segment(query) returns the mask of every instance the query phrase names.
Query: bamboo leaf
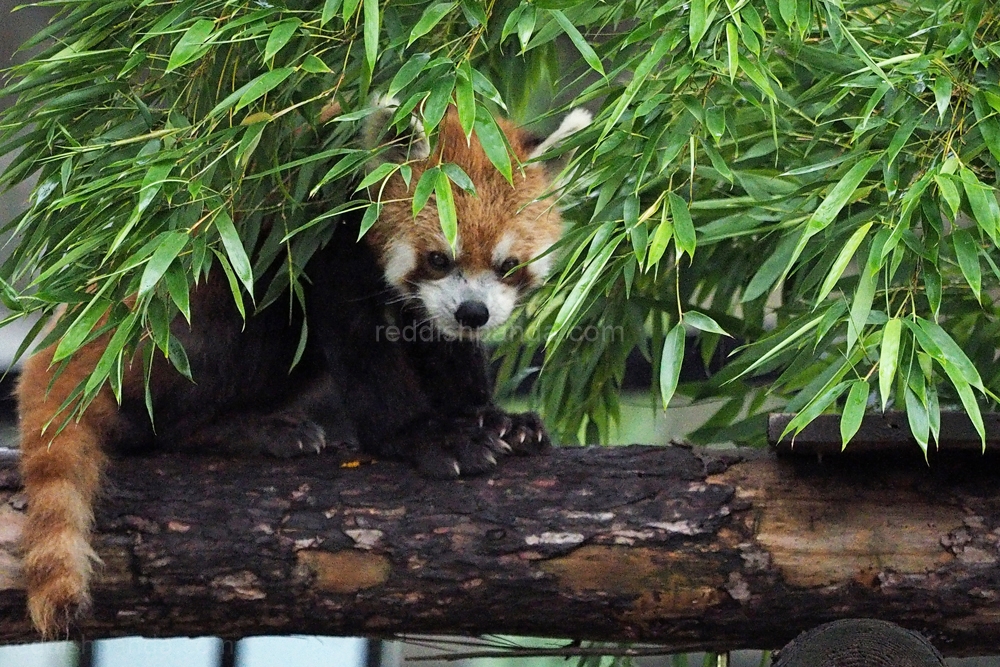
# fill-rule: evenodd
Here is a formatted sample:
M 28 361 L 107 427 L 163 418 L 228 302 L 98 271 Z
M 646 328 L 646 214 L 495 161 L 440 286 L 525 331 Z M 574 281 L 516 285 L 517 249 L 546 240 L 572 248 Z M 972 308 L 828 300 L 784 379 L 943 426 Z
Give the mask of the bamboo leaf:
M 723 335 L 729 337 L 733 336 L 724 330 L 714 319 L 702 313 L 692 310 L 684 312 L 682 322 L 686 324 L 703 331 Z
M 673 221 L 674 235 L 679 251 L 684 252 L 693 257 L 696 246 L 695 228 L 686 202 L 673 192 L 667 192 L 671 215 Z
M 597 54 L 573 23 L 567 18 L 563 12 L 557 9 L 552 9 L 550 13 L 580 53 L 584 60 L 590 67 L 603 76 L 606 76 L 601 60 Z
M 439 171 L 436 178 L 434 190 L 436 198 L 438 214 L 441 228 L 450 247 L 455 250 L 457 238 L 457 219 L 454 199 L 450 180 L 444 171 Z
M 167 271 L 177 256 L 187 245 L 190 237 L 186 233 L 178 232 L 167 232 L 161 236 L 158 245 L 147 263 L 141 279 L 138 293 L 141 298 L 152 290 Z
M 879 361 L 879 385 L 882 411 L 885 411 L 896 372 L 902 327 L 902 321 L 898 318 L 892 318 L 884 325 Z
M 453 2 L 438 2 L 426 8 L 418 21 L 411 30 L 408 39 L 407 46 L 412 45 L 416 40 L 430 32 L 440 21 L 444 17 L 457 5 Z
M 412 202 L 412 213 L 415 218 L 424 207 L 432 194 L 437 183 L 439 167 L 432 167 L 424 171 L 416 185 Z
M 807 225 L 808 233 L 813 234 L 823 229 L 833 221 L 857 190 L 858 186 L 882 154 L 876 154 L 865 157 L 852 167 L 834 186 L 809 218 Z
M 464 61 L 458 66 L 455 93 L 456 104 L 458 112 L 459 122 L 467 139 L 471 136 L 476 119 L 476 107 L 472 81 L 471 69 L 468 61 Z
M 301 20 L 293 17 L 281 21 L 277 24 L 272 29 L 265 46 L 264 59 L 267 61 L 271 60 L 284 46 L 286 46 L 301 25 Z
M 250 262 L 242 242 L 236 230 L 231 217 L 224 207 L 219 206 L 214 221 L 215 227 L 219 233 L 227 254 L 230 263 L 235 274 L 243 284 L 248 293 L 252 296 L 254 279 Z
M 731 85 L 734 82 L 739 70 L 739 46 L 738 29 L 736 25 L 730 22 L 726 24 L 727 46 L 727 62 Z
M 364 21 L 363 28 L 364 48 L 366 61 L 369 71 L 374 71 L 378 53 L 380 26 L 380 19 L 381 19 L 378 0 L 363 0 L 363 5 Z
M 923 403 L 908 386 L 905 391 L 905 402 L 907 417 L 911 432 L 926 457 L 928 452 L 929 421 L 926 407 Z
M 868 383 L 864 380 L 858 380 L 851 383 L 840 423 L 840 431 L 842 442 L 842 449 L 846 449 L 847 445 L 860 428 L 865 412 L 869 391 Z
M 691 0 L 690 6 L 689 35 L 691 53 L 695 51 L 708 28 L 708 10 L 707 8 L 708 0 Z
M 207 50 L 209 40 L 212 38 L 216 22 L 206 19 L 199 19 L 187 29 L 178 41 L 170 55 L 165 72 L 169 73 L 200 58 Z
M 935 97 L 935 100 L 939 116 L 939 120 L 943 119 L 950 103 L 953 86 L 952 79 L 948 76 L 944 74 L 938 76 L 935 80 L 933 88 Z
M 814 307 L 818 307 L 821 302 L 825 300 L 841 277 L 852 259 L 861 243 L 866 237 L 873 223 L 869 222 L 858 228 L 847 241 L 836 258 L 819 291 Z
M 280 85 L 294 72 L 294 68 L 279 68 L 266 73 L 254 79 L 248 87 L 244 90 L 233 111 L 238 111 L 244 108 Z
M 475 131 L 482 147 L 488 158 L 494 166 L 506 179 L 509 183 L 513 183 L 513 174 L 505 137 L 497 126 L 491 114 L 484 107 L 476 107 Z
M 661 398 L 664 409 L 668 406 L 676 390 L 679 380 L 684 354 L 686 336 L 684 326 L 678 322 L 666 335 L 661 356 L 659 381 Z
M 977 301 L 981 302 L 982 273 L 979 261 L 979 248 L 972 236 L 967 230 L 960 228 L 954 228 L 950 237 L 961 270 Z
M 781 436 L 783 438 L 790 433 L 797 434 L 830 406 L 847 388 L 852 383 L 844 381 L 833 385 L 825 389 L 790 420 Z

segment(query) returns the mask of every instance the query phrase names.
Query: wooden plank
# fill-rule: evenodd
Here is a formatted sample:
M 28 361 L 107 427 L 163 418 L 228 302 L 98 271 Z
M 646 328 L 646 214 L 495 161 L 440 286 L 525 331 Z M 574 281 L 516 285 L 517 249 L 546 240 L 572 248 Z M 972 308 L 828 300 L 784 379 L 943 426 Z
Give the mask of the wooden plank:
M 812 455 L 868 454 L 878 452 L 910 453 L 923 456 L 911 433 L 905 412 L 891 411 L 884 414 L 866 414 L 857 433 L 844 451 L 841 443 L 839 415 L 829 414 L 819 416 L 796 436 L 781 438 L 782 433 L 795 415 L 790 413 L 771 413 L 768 423 L 768 441 L 775 450 L 783 454 Z M 982 451 L 982 442 L 970 419 L 964 412 L 949 411 L 941 413 L 941 440 L 936 452 L 930 451 L 928 456 L 955 451 Z M 983 414 L 987 448 L 1000 451 L 1000 414 Z

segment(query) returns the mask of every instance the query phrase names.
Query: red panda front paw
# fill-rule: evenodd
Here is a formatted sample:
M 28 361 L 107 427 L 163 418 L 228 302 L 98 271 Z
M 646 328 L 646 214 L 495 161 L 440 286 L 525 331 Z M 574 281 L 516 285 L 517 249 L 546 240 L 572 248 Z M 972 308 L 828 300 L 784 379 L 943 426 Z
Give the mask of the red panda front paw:
M 500 437 L 512 448 L 514 454 L 523 455 L 539 455 L 551 449 L 551 440 L 539 415 L 533 412 L 506 414 L 510 424 L 509 430 Z
M 321 453 L 328 444 L 324 429 L 313 421 L 306 419 L 297 419 L 282 417 L 274 417 L 263 433 L 258 434 L 263 453 L 279 458 L 290 458 L 312 453 Z
M 470 417 L 455 421 L 446 433 L 427 438 L 427 443 L 417 450 L 416 463 L 421 473 L 432 478 L 450 478 L 480 474 L 495 468 L 499 459 L 507 454 L 532 455 L 542 453 L 552 445 L 539 416 L 534 413 L 509 414 L 492 407 L 482 410 Z

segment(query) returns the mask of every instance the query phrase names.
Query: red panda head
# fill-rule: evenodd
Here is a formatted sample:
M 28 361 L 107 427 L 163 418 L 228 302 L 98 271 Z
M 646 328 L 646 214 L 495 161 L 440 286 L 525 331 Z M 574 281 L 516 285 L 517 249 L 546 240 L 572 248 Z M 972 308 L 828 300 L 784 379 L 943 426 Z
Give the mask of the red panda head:
M 391 176 L 381 189 L 382 215 L 365 237 L 377 256 L 388 283 L 404 297 L 417 302 L 436 329 L 448 337 L 475 337 L 507 322 L 520 296 L 542 283 L 552 263 L 552 256 L 545 254 L 560 237 L 563 223 L 552 199 L 542 199 L 552 191 L 559 169 L 532 160 L 588 123 L 591 115 L 581 109 L 571 113 L 554 134 L 542 142 L 505 120 L 496 119 L 518 161 L 525 163 L 522 171 L 515 168 L 512 186 L 491 163 L 474 133 L 468 142 L 453 108 L 441 121 L 435 149 L 431 152 L 418 122 L 413 121 L 414 136 L 408 150 L 412 175 L 409 189 L 398 174 Z M 476 187 L 474 195 L 453 187 L 457 221 L 457 238 L 453 253 L 442 231 L 433 197 L 414 219 L 412 212 L 413 189 L 425 170 L 444 162 L 460 165 Z M 371 122 L 365 133 L 370 139 L 395 111 L 393 99 L 383 103 L 382 119 Z M 395 158 L 406 158 L 404 148 Z

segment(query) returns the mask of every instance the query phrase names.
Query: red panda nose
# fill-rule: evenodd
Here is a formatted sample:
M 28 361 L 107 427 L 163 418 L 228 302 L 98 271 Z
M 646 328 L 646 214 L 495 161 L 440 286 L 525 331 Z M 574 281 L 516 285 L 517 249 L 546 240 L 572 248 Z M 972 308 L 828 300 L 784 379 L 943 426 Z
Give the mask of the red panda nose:
M 485 304 L 479 301 L 465 301 L 460 304 L 454 315 L 456 320 L 460 325 L 471 328 L 478 328 L 486 324 L 490 316 L 489 311 Z

